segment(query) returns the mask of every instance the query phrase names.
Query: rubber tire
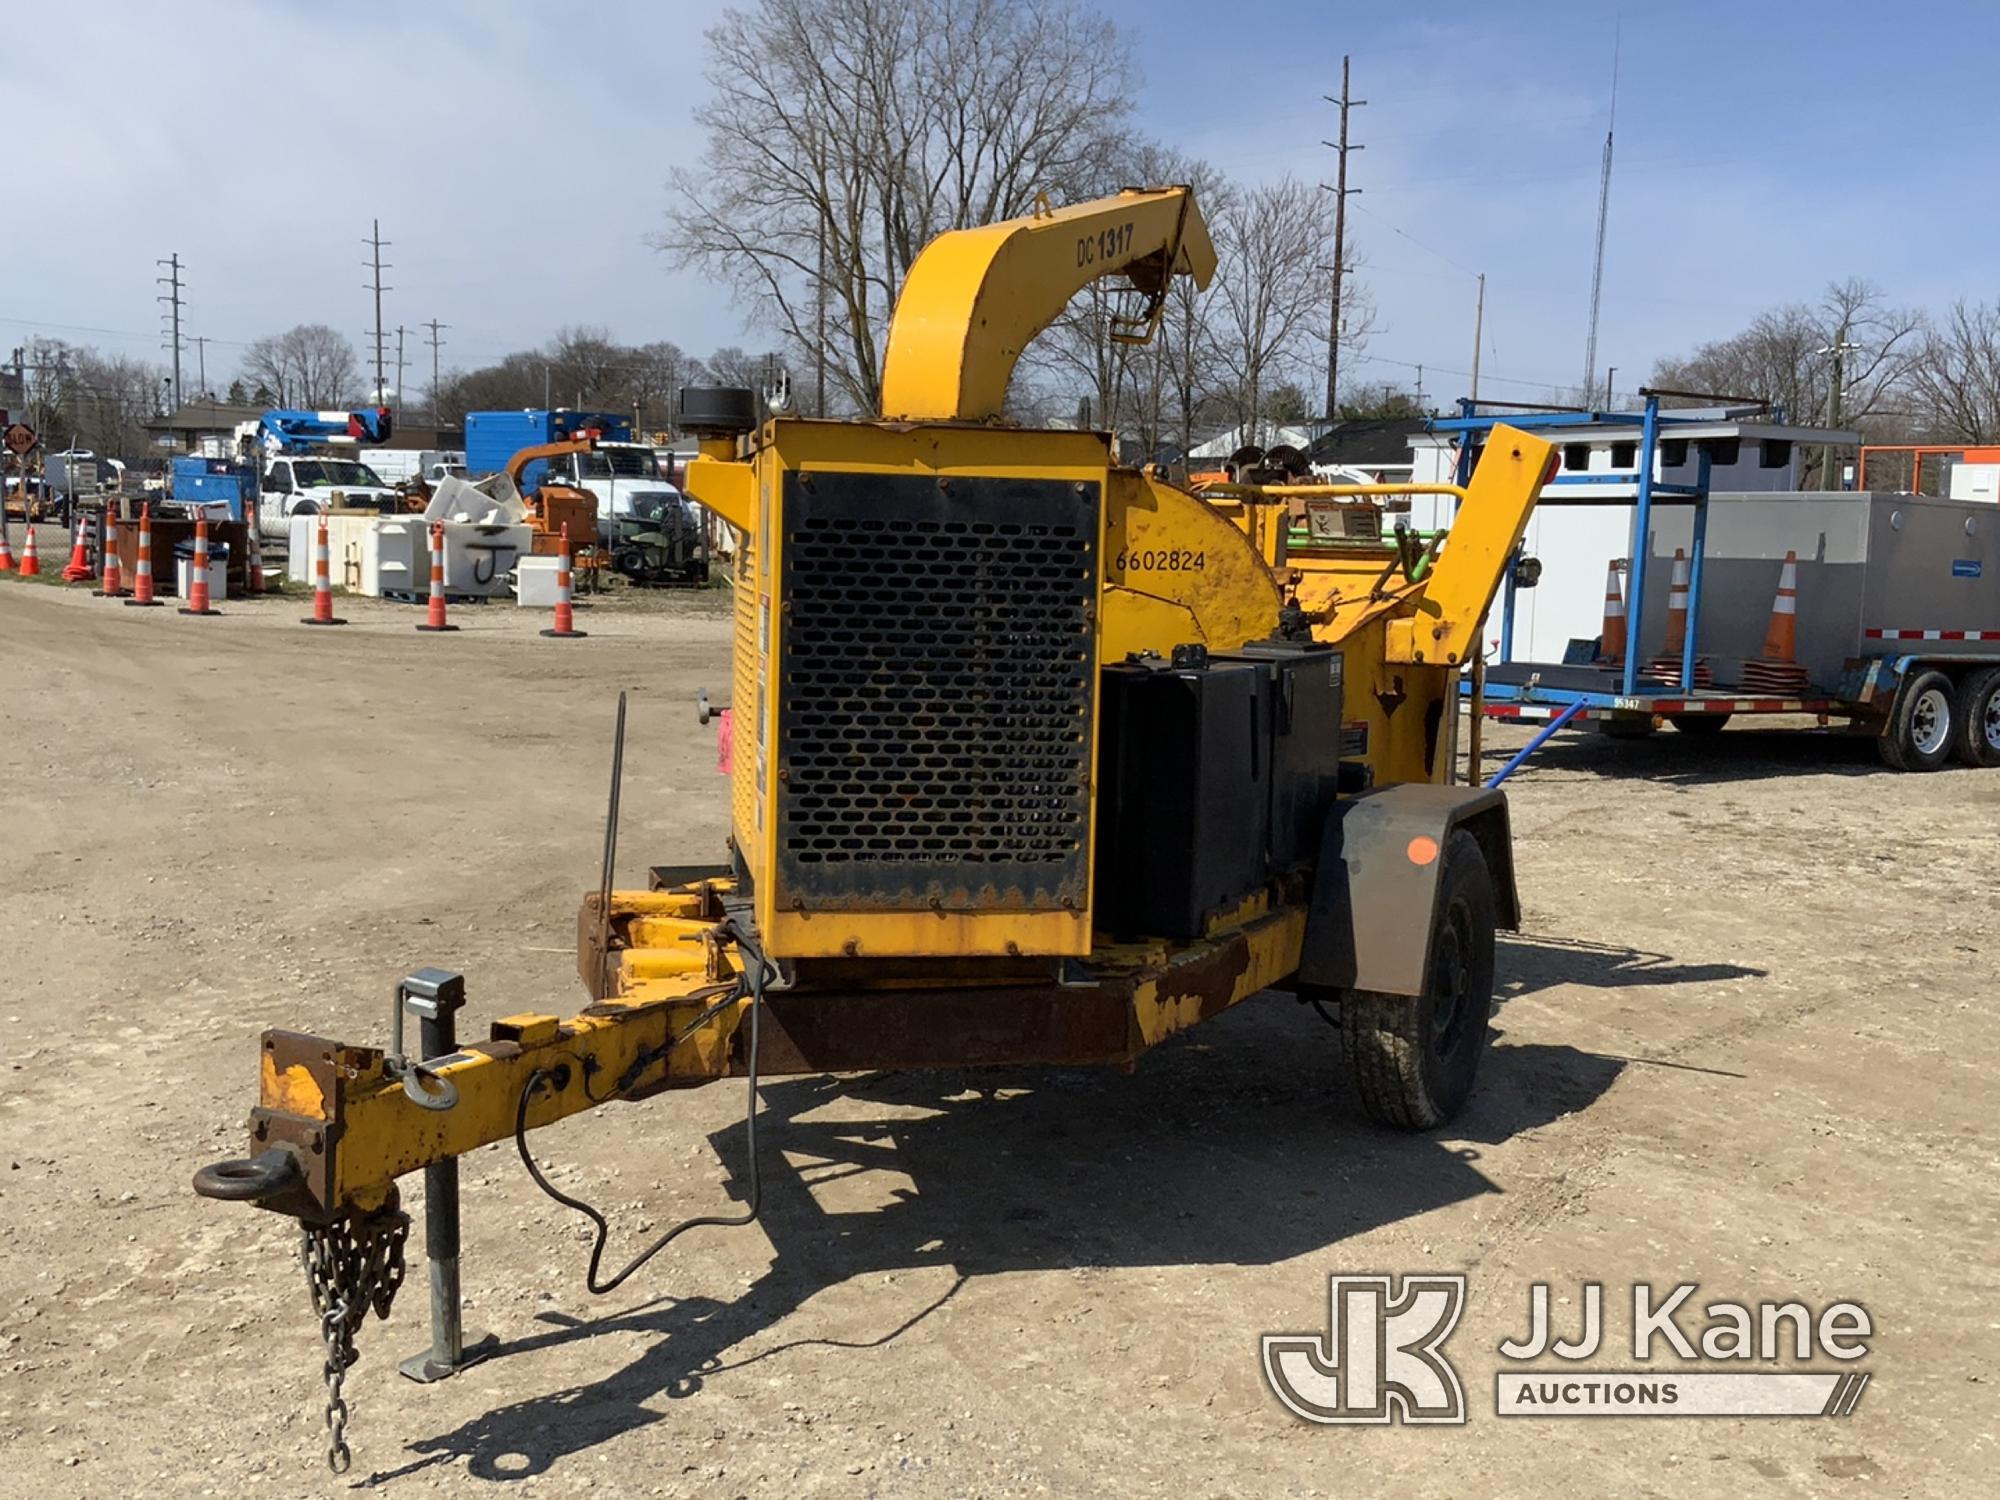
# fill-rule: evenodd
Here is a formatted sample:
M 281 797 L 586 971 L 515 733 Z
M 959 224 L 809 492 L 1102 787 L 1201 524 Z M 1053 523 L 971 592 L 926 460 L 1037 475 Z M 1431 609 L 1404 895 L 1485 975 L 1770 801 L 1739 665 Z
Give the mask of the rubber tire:
M 1926 754 L 1915 743 L 1914 719 L 1919 701 L 1931 691 L 1942 692 L 1947 715 L 1955 715 L 1955 698 L 1951 681 L 1942 671 L 1923 671 L 1906 682 L 1882 734 L 1876 741 L 1878 755 L 1887 766 L 1900 771 L 1930 771 L 1941 767 L 1950 759 L 1957 732 L 1955 723 L 1949 724 L 1940 744 L 1934 752 Z
M 1695 713 L 1670 716 L 1669 721 L 1677 732 L 1696 737 L 1711 737 L 1720 734 L 1732 715 L 1727 713 Z
M 1470 1098 L 1480 1058 L 1488 1043 L 1494 987 L 1494 953 L 1497 905 L 1490 871 L 1475 836 L 1460 828 L 1446 842 L 1427 943 L 1424 992 L 1413 997 L 1355 990 L 1342 997 L 1340 1017 L 1357 1093 L 1366 1112 L 1379 1124 L 1410 1131 L 1429 1130 L 1453 1118 Z M 1457 921 L 1460 939 L 1470 950 L 1456 967 L 1459 990 L 1454 1027 L 1440 1046 L 1438 1023 L 1446 931 Z
M 1989 741 L 1984 729 L 1984 721 L 1989 710 L 2000 714 L 2000 666 L 1971 674 L 1960 686 L 1954 706 L 1955 721 L 1952 735 L 1953 749 L 1957 759 L 1966 766 L 1989 767 L 2000 766 L 2000 748 Z
M 1650 738 L 1656 732 L 1656 725 L 1651 718 L 1633 719 L 1607 718 L 1597 723 L 1598 732 L 1606 738 L 1624 741 L 1638 741 Z

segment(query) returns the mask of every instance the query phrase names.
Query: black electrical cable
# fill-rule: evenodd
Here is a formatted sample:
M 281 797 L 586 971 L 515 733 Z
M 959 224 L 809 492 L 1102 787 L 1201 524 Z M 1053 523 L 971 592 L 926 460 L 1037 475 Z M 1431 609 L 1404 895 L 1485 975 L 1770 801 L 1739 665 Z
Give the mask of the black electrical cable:
M 717 1013 L 747 996 L 749 1003 L 749 1043 L 746 1062 L 747 1096 L 745 1129 L 749 1182 L 745 1212 L 734 1216 L 705 1215 L 688 1218 L 666 1230 L 614 1276 L 600 1283 L 598 1273 L 610 1230 L 605 1216 L 592 1206 L 559 1190 L 547 1179 L 530 1154 L 526 1140 L 526 1115 L 534 1093 L 550 1076 L 547 1070 L 538 1070 L 529 1077 L 518 1102 L 515 1130 L 516 1151 L 532 1179 L 549 1197 L 591 1220 L 596 1229 L 586 1275 L 586 1287 L 595 1296 L 612 1292 L 682 1233 L 700 1227 L 743 1227 L 755 1221 L 760 1207 L 761 1183 L 757 1145 L 758 1068 L 762 995 L 771 965 L 731 921 L 723 925 L 751 961 L 738 983 L 736 993 L 700 1014 L 657 1052 L 662 1056 Z M 620 1092 L 630 1085 L 621 1081 Z

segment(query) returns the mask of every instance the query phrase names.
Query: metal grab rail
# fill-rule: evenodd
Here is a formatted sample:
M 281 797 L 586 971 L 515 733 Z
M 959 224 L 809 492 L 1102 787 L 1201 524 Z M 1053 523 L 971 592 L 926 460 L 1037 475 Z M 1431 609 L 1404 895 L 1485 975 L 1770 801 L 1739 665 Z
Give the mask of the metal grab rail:
M 1295 484 L 1257 485 L 1232 482 L 1216 482 L 1203 485 L 1194 492 L 1203 497 L 1217 496 L 1250 500 L 1265 499 L 1369 497 L 1376 496 L 1434 494 L 1451 496 L 1462 503 L 1468 498 L 1466 489 L 1460 485 L 1439 483 L 1373 484 Z

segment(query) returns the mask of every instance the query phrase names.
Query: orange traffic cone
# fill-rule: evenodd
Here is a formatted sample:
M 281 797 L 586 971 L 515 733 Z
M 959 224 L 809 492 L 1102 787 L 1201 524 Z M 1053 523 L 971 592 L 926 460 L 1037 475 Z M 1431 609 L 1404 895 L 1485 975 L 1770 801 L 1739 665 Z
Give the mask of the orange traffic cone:
M 41 571 L 39 564 L 34 526 L 32 521 L 25 525 L 25 543 L 18 570 L 19 577 L 32 577 L 39 576 Z
M 584 638 L 588 633 L 574 628 L 571 574 L 571 560 L 568 523 L 562 523 L 556 576 L 557 592 L 553 627 L 539 632 L 545 637 L 568 638 Z
M 1667 636 L 1660 653 L 1647 664 L 1645 674 L 1675 686 L 1687 687 L 1680 680 L 1688 623 L 1690 573 L 1684 549 L 1676 548 L 1669 595 Z M 1704 690 L 1712 685 L 1712 676 L 1706 658 L 1698 658 L 1695 666 L 1693 687 Z
M 108 507 L 102 521 L 102 584 L 93 596 L 107 598 L 124 598 L 128 592 L 123 586 L 117 539 L 111 513 Z
M 1788 551 L 1784 560 L 1761 657 L 1744 663 L 1740 686 L 1750 691 L 1786 695 L 1803 692 L 1809 687 L 1809 675 L 1796 661 L 1797 563 L 1795 551 Z
M 4 518 L 4 514 L 0 514 L 0 572 L 14 571 L 15 561 L 11 548 L 9 536 L 9 527 Z
M 124 601 L 127 606 L 159 607 L 162 601 L 155 597 L 151 555 L 150 505 L 143 503 L 139 523 L 135 565 L 134 588 L 131 597 Z
M 62 571 L 61 576 L 66 583 L 75 583 L 89 580 L 94 575 L 88 560 L 86 535 L 87 519 L 80 511 L 74 521 L 72 551 L 70 559 Z
M 1600 664 L 1616 664 L 1622 661 L 1626 651 L 1627 635 L 1625 603 L 1622 595 L 1620 574 L 1625 565 L 1622 559 L 1612 559 L 1608 568 L 1602 630 L 1596 661 Z
M 178 614 L 196 616 L 213 616 L 222 613 L 211 607 L 206 515 L 198 515 L 191 568 L 190 585 L 187 604 L 179 608 Z
M 442 522 L 433 522 L 430 533 L 430 577 L 427 619 L 415 627 L 419 632 L 455 632 L 459 627 L 448 623 L 444 587 L 444 538 Z
M 314 598 L 312 615 L 301 622 L 308 625 L 344 625 L 346 620 L 334 617 L 330 578 L 330 555 L 327 520 L 321 515 L 318 523 L 314 557 Z

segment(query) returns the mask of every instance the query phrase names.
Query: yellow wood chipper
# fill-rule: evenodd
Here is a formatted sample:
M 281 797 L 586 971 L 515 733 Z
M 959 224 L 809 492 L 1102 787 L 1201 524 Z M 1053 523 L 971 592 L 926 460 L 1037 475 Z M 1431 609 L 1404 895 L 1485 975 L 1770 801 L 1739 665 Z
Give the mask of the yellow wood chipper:
M 1148 189 L 940 236 L 913 263 L 892 319 L 876 420 L 757 419 L 748 391 L 684 391 L 683 422 L 701 441 L 684 487 L 734 529 L 732 836 L 723 861 L 656 866 L 645 890 L 599 888 L 582 901 L 577 942 L 587 1007 L 500 1018 L 481 1042 L 456 1042 L 461 977 L 423 969 L 397 991 L 390 1048 L 268 1031 L 248 1157 L 202 1168 L 196 1190 L 296 1216 L 327 1347 L 331 1413 L 366 1309 L 385 1314 L 403 1273 L 397 1179 L 424 1168 L 434 1342 L 404 1369 L 421 1380 L 449 1374 L 478 1352 L 458 1323 L 457 1156 L 511 1138 L 538 1181 L 529 1133 L 605 1103 L 735 1075 L 749 1078 L 753 1172 L 756 1079 L 780 1074 L 1026 1063 L 1129 1065 L 1150 1047 L 1267 989 L 1310 1000 L 1344 1032 L 1360 1100 L 1381 1121 L 1416 1130 L 1442 1123 L 1467 1099 L 1488 1033 L 1496 929 L 1517 922 L 1510 836 L 1501 793 L 1451 784 L 1459 674 L 1552 459 L 1548 443 L 1503 426 L 1488 440 L 1447 538 L 1421 555 L 1378 526 L 1296 560 L 1286 553 L 1294 485 L 1227 484 L 1204 496 L 1121 462 L 1107 433 L 1010 427 L 999 416 L 1018 355 L 1084 285 L 1110 277 L 1134 304 L 1112 336 L 1145 340 L 1176 275 L 1208 283 L 1216 254 L 1188 188 Z M 608 1291 L 665 1244 L 672 1230 L 616 1275 L 600 1276 L 604 1221 L 598 1223 L 588 1285 Z M 1315 499 L 1368 513 L 1384 493 L 1307 485 Z M 408 1014 L 424 1028 L 415 1054 L 402 1041 Z M 328 1456 L 347 1461 L 337 1421 Z

